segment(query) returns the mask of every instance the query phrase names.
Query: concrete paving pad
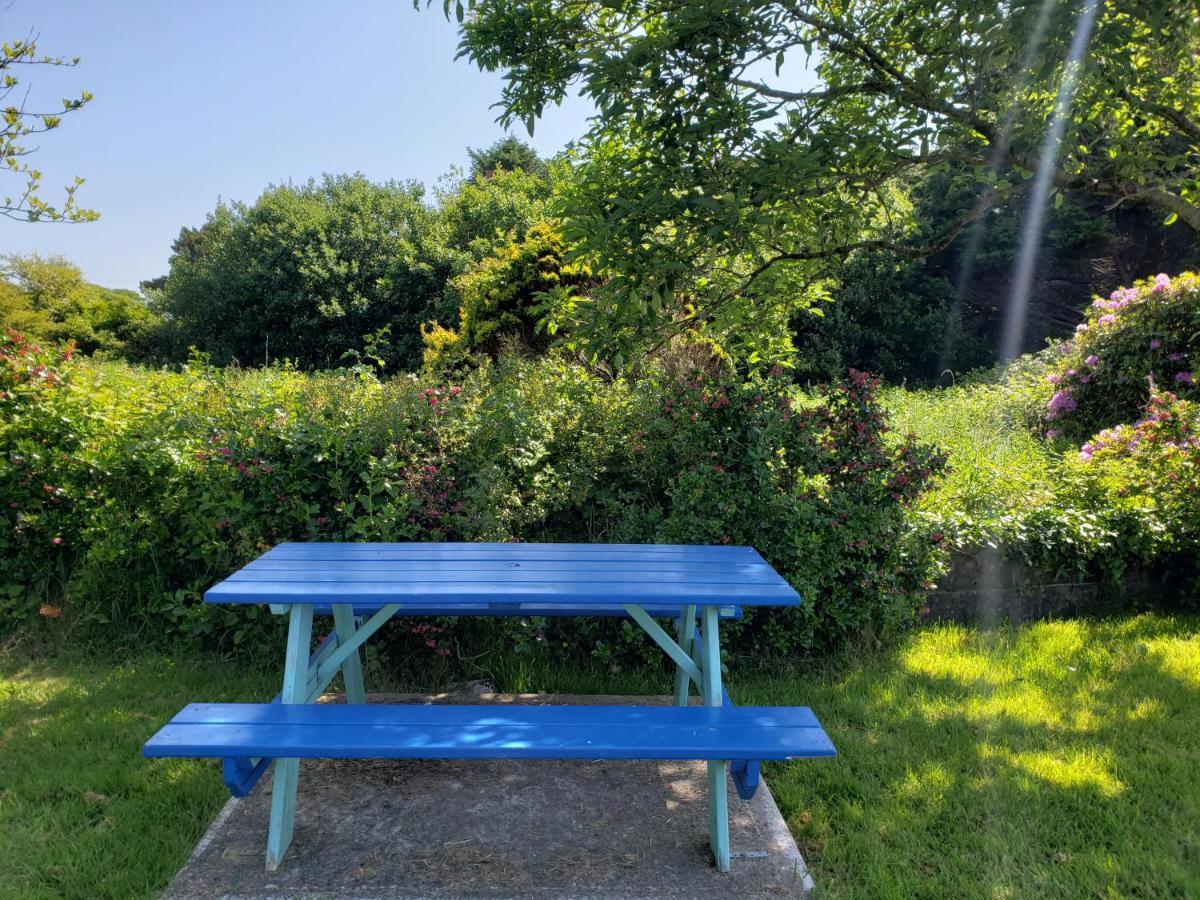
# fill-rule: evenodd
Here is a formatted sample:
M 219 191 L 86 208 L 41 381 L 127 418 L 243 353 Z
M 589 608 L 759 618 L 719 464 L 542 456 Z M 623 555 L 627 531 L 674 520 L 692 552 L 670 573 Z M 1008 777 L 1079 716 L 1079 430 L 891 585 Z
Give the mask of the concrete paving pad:
M 230 800 L 165 893 L 169 898 L 268 898 L 291 897 L 387 898 L 562 897 L 566 898 L 797 897 L 812 889 L 803 860 L 764 782 L 752 802 L 742 801 L 729 783 L 732 873 L 719 874 L 713 866 L 707 836 L 704 762 L 493 760 L 478 761 L 316 760 L 302 762 L 293 842 L 278 872 L 265 872 L 264 857 L 271 789 L 270 771 L 248 798 Z M 466 695 L 372 695 L 369 702 L 591 704 L 666 704 L 665 697 L 476 694 Z

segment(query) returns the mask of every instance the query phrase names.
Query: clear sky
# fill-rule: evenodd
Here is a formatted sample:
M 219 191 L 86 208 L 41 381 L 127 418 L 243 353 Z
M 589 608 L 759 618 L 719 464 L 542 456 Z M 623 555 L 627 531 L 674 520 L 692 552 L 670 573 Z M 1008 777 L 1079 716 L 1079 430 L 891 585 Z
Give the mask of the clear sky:
M 443 17 L 440 0 L 417 13 L 409 0 L 90 0 L 9 0 L 0 4 L 0 39 L 25 38 L 31 28 L 39 32 L 41 53 L 82 57 L 75 69 L 21 68 L 17 73 L 31 89 L 29 108 L 60 108 L 60 99 L 89 89 L 97 99 L 38 141 L 39 151 L 28 160 L 44 173 L 43 198 L 57 205 L 61 189 L 76 173 L 86 179 L 79 201 L 101 213 L 100 221 L 86 224 L 19 223 L 0 218 L 0 254 L 34 251 L 65 256 L 80 265 L 90 280 L 112 287 L 130 287 L 166 271 L 170 245 L 182 226 L 200 224 L 219 199 L 253 201 L 269 183 L 306 180 L 325 172 L 361 172 L 373 179 L 418 179 L 431 187 L 453 164 L 466 165 L 466 147 L 485 147 L 502 135 L 491 106 L 499 98 L 501 76 L 481 73 L 467 60 L 455 61 L 457 29 Z M 584 132 L 590 108 L 576 99 L 539 121 L 532 143 L 544 154 L 553 153 Z M 0 196 L 19 190 L 15 178 L 2 174 Z

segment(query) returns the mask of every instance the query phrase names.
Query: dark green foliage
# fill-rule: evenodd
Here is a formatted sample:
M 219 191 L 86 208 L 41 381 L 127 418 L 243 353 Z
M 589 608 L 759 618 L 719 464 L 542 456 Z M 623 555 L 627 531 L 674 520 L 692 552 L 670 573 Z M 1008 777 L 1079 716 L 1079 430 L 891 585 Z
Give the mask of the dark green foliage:
M 468 149 L 468 154 L 471 162 L 470 173 L 471 178 L 491 178 L 501 170 L 510 172 L 518 170 L 545 178 L 548 172 L 547 163 L 541 159 L 534 148 L 512 135 L 499 139 L 487 148 L 480 150 Z
M 100 425 L 82 384 L 76 382 L 81 371 L 71 361 L 71 351 L 47 350 L 15 332 L 0 333 L 0 620 L 26 619 L 37 607 L 36 599 L 59 597 L 65 581 L 68 560 L 77 557 L 86 523 L 80 511 L 87 505 L 92 463 L 82 458 L 86 440 Z
M 253 204 L 220 204 L 201 228 L 184 228 L 175 242 L 168 275 L 143 285 L 167 320 L 159 332 L 155 358 L 181 363 L 194 345 L 216 362 L 252 366 L 287 358 L 306 368 L 328 368 L 365 353 L 369 335 L 372 355 L 388 370 L 417 368 L 421 355 L 420 325 L 427 321 L 456 322 L 459 300 L 452 279 L 514 235 L 519 237 L 542 216 L 552 185 L 541 175 L 515 170 L 454 182 L 440 194 L 437 208 L 426 204 L 421 187 L 408 183 L 372 183 L 362 176 L 326 176 L 319 182 L 271 187 Z
M 912 381 L 926 383 L 936 381 L 943 370 L 965 371 L 990 363 L 995 355 L 979 339 L 965 332 L 960 308 L 955 306 L 952 285 L 925 262 L 901 259 L 886 251 L 866 251 L 853 255 L 838 271 L 838 287 L 831 292 L 833 302 L 800 312 L 794 320 L 793 331 L 797 348 L 796 373 L 801 380 L 827 381 L 851 366 L 875 372 L 892 382 Z
M 307 367 L 337 366 L 347 352 L 361 350 L 364 336 L 391 325 L 392 344 L 381 355 L 388 366 L 412 367 L 419 358 L 418 324 L 429 316 L 456 264 L 442 239 L 434 211 L 425 204 L 420 186 L 392 182 L 376 184 L 357 174 L 270 188 L 253 204 L 220 205 L 200 229 L 184 229 L 174 245 L 170 273 L 155 292 L 156 305 L 169 319 L 161 347 L 167 359 L 185 359 L 189 345 L 200 347 L 217 361 L 256 365 L 275 359 L 292 359 Z

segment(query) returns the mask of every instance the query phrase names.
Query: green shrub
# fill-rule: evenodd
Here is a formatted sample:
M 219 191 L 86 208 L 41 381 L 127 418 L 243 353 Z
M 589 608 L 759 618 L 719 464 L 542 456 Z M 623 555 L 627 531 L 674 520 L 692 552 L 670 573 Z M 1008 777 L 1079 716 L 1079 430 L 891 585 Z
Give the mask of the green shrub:
M 248 653 L 279 632 L 278 621 L 265 610 L 202 605 L 202 590 L 267 548 L 284 540 L 522 540 L 742 543 L 755 546 L 802 592 L 805 608 L 752 616 L 728 630 L 735 650 L 786 655 L 888 636 L 911 619 L 938 561 L 938 548 L 911 526 L 906 511 L 940 470 L 943 458 L 923 445 L 888 437 L 872 379 L 859 372 L 821 397 L 797 403 L 785 378 L 740 382 L 708 372 L 677 376 L 658 369 L 636 381 L 606 380 L 554 354 L 541 359 L 506 358 L 479 366 L 459 384 L 422 385 L 408 376 L 381 381 L 366 369 L 307 375 L 285 367 L 248 371 L 212 368 L 198 358 L 181 372 L 152 371 L 111 363 L 71 368 L 92 377 L 88 392 L 65 394 L 46 387 L 8 399 L 25 443 L 80 449 L 53 521 L 28 527 L 12 551 L 19 590 L 5 611 L 5 628 L 30 618 L 46 595 L 44 585 L 27 574 L 45 570 L 55 534 L 67 535 L 76 552 L 63 573 L 62 608 L 82 634 L 135 634 L 145 641 L 183 641 Z M 402 658 L 435 661 L 465 645 L 509 646 L 532 653 L 588 654 L 611 664 L 660 656 L 626 621 L 566 620 L 445 620 L 434 631 L 392 630 Z M 31 487 L 6 471 L 0 502 L 29 502 Z
M 1155 387 L 1178 392 L 1181 397 L 1200 397 L 1200 387 L 1193 371 L 1200 348 L 1200 276 L 1186 272 L 1173 280 L 1164 274 L 1113 292 L 1108 299 L 1096 298 L 1073 339 L 1058 346 L 1045 379 L 1049 386 L 1041 414 L 1047 436 L 1076 443 L 1104 428 L 1131 422 L 1139 416 Z
M 47 614 L 53 614 L 72 559 L 82 546 L 83 522 L 79 512 L 95 482 L 96 474 L 84 456 L 85 441 L 98 423 L 77 380 L 80 370 L 71 350 L 45 349 L 11 330 L 0 337 L 0 623 L 26 617 L 44 603 Z M 25 600 L 37 598 L 32 607 Z
M 506 346 L 536 352 L 546 352 L 552 337 L 543 320 L 555 310 L 560 309 L 589 282 L 591 275 L 588 268 L 565 262 L 563 237 L 554 222 L 540 222 L 533 225 L 524 237 L 514 237 L 454 280 L 461 299 L 458 330 L 454 331 L 433 323 L 420 329 L 425 348 L 423 359 L 427 372 L 444 373 L 471 354 L 486 354 L 495 359 Z

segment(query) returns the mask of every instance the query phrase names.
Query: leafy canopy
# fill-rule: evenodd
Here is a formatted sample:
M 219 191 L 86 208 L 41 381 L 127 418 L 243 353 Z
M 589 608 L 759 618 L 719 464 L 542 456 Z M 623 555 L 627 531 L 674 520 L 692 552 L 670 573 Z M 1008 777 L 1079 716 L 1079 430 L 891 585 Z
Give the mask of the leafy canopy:
M 79 267 L 60 257 L 44 257 L 32 254 L 8 256 L 0 270 L 0 330 L 11 328 L 41 341 L 73 342 L 80 351 L 90 354 L 98 352 L 136 357 L 145 351 L 159 320 L 136 291 L 106 288 L 86 281 Z
M 700 327 L 736 336 L 766 319 L 774 323 L 807 304 L 826 271 L 824 261 L 864 249 L 886 249 L 916 257 L 943 248 L 994 203 L 1026 192 L 1057 109 L 1064 137 L 1051 147 L 1049 186 L 1159 206 L 1165 217 L 1200 229 L 1200 14 L 1193 3 L 987 0 L 694 0 L 478 0 L 460 13 L 461 53 L 485 69 L 505 72 L 501 122 L 533 121 L 576 89 L 594 102 L 599 113 L 581 147 L 584 169 L 563 213 L 575 251 L 611 277 L 580 324 L 593 352 L 620 357 L 678 327 Z M 931 171 L 953 172 L 977 200 L 936 234 L 914 226 L 904 184 Z M 1085 50 L 1080 66 L 1069 62 L 1073 43 Z

